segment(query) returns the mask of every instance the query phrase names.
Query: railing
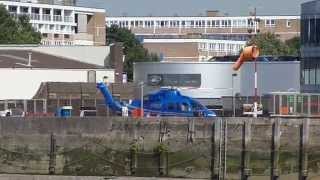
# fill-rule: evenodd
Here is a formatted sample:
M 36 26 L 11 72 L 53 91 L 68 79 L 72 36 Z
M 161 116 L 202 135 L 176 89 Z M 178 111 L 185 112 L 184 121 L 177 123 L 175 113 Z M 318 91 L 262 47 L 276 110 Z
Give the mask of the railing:
M 65 16 L 64 18 L 64 22 L 73 22 L 73 18 L 70 16 Z
M 42 45 L 49 46 L 70 46 L 74 45 L 74 42 L 72 41 L 66 41 L 60 40 L 56 41 L 52 40 L 42 40 L 41 43 Z
M 31 20 L 40 20 L 40 14 L 31 13 L 33 14 L 29 15 Z
M 43 14 L 42 16 L 42 20 L 45 21 L 51 21 L 51 15 L 49 14 Z
M 62 21 L 62 16 L 58 15 L 54 15 L 53 17 L 53 21 Z

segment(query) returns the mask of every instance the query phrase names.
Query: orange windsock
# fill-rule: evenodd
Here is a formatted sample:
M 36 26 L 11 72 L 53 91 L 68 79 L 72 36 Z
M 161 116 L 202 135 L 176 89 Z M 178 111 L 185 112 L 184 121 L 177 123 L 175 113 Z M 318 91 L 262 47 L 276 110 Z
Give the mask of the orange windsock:
M 238 59 L 234 65 L 233 63 L 233 70 L 237 71 L 241 66 L 244 62 L 245 61 L 252 60 L 256 59 L 259 55 L 260 51 L 258 47 L 254 45 L 253 46 L 249 46 L 244 48 L 243 52 L 241 53 L 239 58 Z

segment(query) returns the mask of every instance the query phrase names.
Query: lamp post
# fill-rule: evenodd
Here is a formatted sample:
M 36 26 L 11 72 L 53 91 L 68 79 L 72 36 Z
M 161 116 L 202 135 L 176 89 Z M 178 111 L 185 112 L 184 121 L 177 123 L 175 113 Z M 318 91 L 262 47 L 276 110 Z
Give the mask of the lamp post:
M 258 86 L 257 88 L 258 84 L 257 64 L 257 60 L 255 57 L 254 62 L 254 94 L 253 117 L 257 118 L 258 114 Z M 260 23 L 260 19 L 256 17 L 256 8 L 253 9 L 255 10 L 251 13 L 250 14 L 254 17 L 249 19 L 252 23 L 254 27 L 254 31 L 253 34 L 255 38 L 260 31 L 258 27 L 259 23 Z M 251 30 L 248 30 L 249 34 L 253 33 L 252 32 L 252 28 Z M 252 36 L 251 37 L 252 39 Z
M 235 99 L 234 90 L 234 79 L 237 75 L 237 73 L 233 73 L 232 76 L 232 101 L 233 113 L 233 117 L 237 116 L 236 115 Z

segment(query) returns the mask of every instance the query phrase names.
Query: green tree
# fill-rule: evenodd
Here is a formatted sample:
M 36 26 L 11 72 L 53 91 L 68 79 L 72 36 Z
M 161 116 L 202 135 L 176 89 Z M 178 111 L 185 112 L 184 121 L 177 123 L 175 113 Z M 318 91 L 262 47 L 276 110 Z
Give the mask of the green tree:
M 288 40 L 284 42 L 279 39 L 278 39 L 276 35 L 272 33 L 261 33 L 256 36 L 247 42 L 247 45 L 256 44 L 260 49 L 260 54 L 263 55 L 272 55 L 276 56 L 281 55 L 298 55 L 299 50 L 300 46 L 300 41 L 298 37 Z
M 300 48 L 300 37 L 294 37 L 286 41 L 285 42 L 285 43 L 288 47 L 289 48 L 289 52 L 288 52 L 289 54 L 299 56 Z
M 7 11 L 3 5 L 0 5 L 0 44 L 39 44 L 41 40 L 41 35 L 39 32 L 35 32 L 35 30 L 34 30 L 29 22 L 29 18 L 26 16 L 19 16 L 15 18 L 10 16 L 10 15 Z
M 136 38 L 134 34 L 129 30 L 124 28 L 119 28 L 118 26 L 114 25 L 109 28 L 107 28 L 107 44 L 110 44 L 114 42 L 122 42 L 124 46 L 124 54 L 126 55 L 124 65 L 124 71 L 127 73 L 129 81 L 133 79 L 133 63 L 136 62 L 152 62 L 159 61 L 159 57 L 155 54 L 151 53 L 148 52 Z

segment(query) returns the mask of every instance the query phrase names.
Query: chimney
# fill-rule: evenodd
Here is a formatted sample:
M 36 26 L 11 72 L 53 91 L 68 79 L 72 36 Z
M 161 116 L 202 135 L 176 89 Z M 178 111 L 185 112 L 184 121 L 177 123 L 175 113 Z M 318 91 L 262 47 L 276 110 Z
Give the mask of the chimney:
M 217 10 L 207 10 L 206 13 L 207 17 L 215 17 L 219 16 L 219 11 Z
M 119 42 L 115 42 L 115 43 L 111 45 L 110 50 L 110 62 L 111 68 L 114 68 L 115 70 L 115 83 L 123 83 L 123 62 L 124 58 L 123 47 L 123 43 Z

